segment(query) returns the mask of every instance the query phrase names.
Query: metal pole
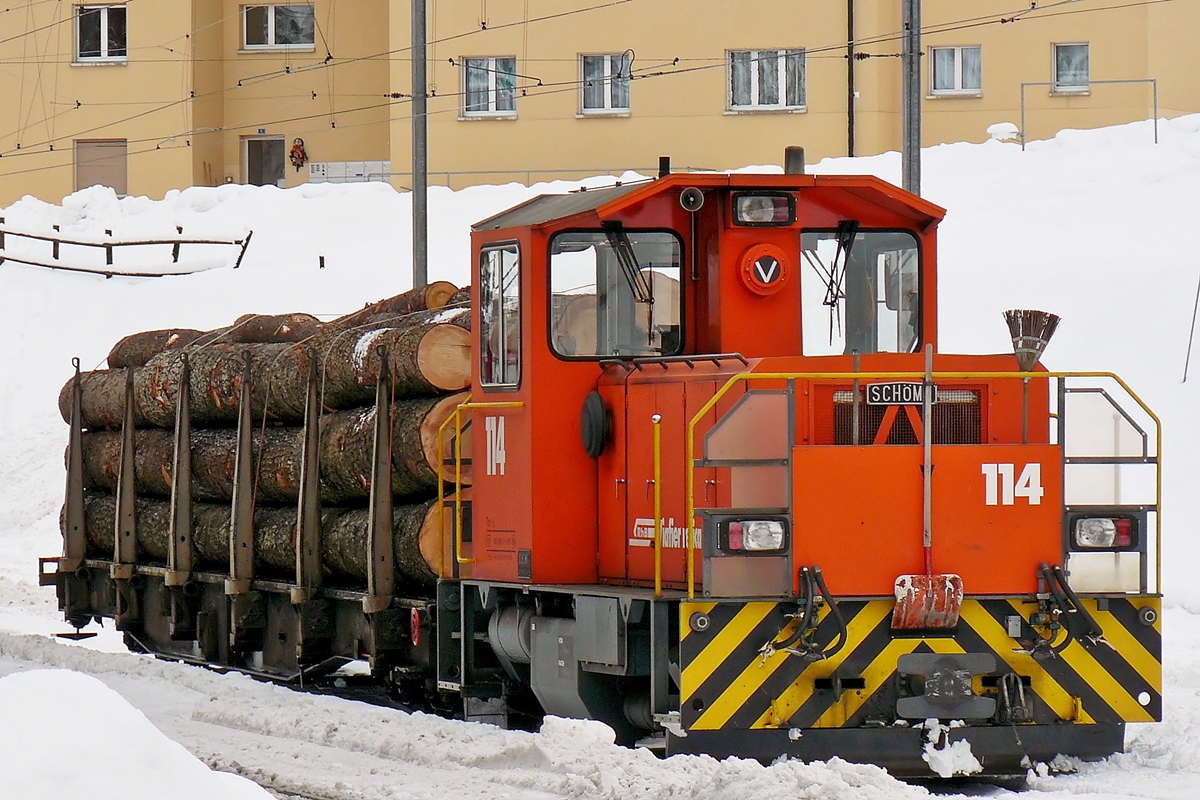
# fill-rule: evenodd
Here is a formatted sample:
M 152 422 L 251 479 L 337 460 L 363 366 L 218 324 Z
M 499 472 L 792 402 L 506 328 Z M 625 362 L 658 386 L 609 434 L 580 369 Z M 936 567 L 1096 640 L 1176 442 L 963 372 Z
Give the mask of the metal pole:
M 1026 83 L 1021 83 L 1021 100 L 1020 104 L 1021 122 L 1020 130 L 1021 150 L 1025 151 L 1027 137 L 1026 136 L 1026 114 L 1025 95 Z
M 927 344 L 925 350 L 925 372 L 922 403 L 923 418 L 922 422 L 923 454 L 923 548 L 926 575 L 932 576 L 932 456 L 933 420 L 932 416 L 933 370 L 933 344 Z
M 1158 106 L 1158 99 L 1157 80 L 1152 78 L 1153 98 L 1153 117 L 1154 139 L 1155 144 L 1158 144 L 1158 119 L 1159 115 Z
M 855 157 L 855 141 L 856 137 L 855 128 L 856 97 L 855 80 L 855 23 L 854 18 L 855 4 L 854 0 L 847 0 L 847 143 L 847 156 Z
M 903 10 L 902 107 L 902 187 L 915 194 L 920 194 L 921 122 L 921 73 L 920 56 L 921 44 L 920 29 L 921 23 L 920 0 L 903 0 Z
M 412 185 L 413 287 L 425 286 L 428 282 L 427 262 L 428 252 L 428 215 L 427 211 L 428 163 L 427 139 L 426 9 L 425 0 L 412 0 L 411 12 L 412 64 Z

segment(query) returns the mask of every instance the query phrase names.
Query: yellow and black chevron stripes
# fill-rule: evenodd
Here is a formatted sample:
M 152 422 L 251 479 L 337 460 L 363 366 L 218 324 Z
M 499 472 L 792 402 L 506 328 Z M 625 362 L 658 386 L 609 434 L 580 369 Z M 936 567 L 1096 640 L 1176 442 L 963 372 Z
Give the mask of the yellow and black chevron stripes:
M 847 626 L 847 644 L 831 658 L 814 662 L 780 651 L 764 657 L 763 644 L 790 639 L 797 623 L 786 615 L 795 610 L 794 604 L 769 602 L 686 602 L 681 605 L 682 722 L 687 729 L 708 730 L 790 727 L 856 727 L 870 720 L 892 720 L 899 691 L 895 664 L 903 653 L 989 653 L 996 657 L 999 673 L 1015 672 L 1028 682 L 1034 722 L 1049 723 L 1065 719 L 1087 724 L 1161 719 L 1161 635 L 1157 598 L 1141 597 L 1083 602 L 1105 633 L 1098 644 L 1071 642 L 1058 656 L 1033 658 L 1009 633 L 1009 617 L 1021 617 L 1022 639 L 1032 641 L 1038 635 L 1028 623 L 1037 603 L 1020 599 L 966 600 L 955 636 L 919 638 L 893 636 L 890 626 L 893 600 L 841 601 L 838 605 Z M 826 607 L 820 615 L 815 640 L 826 647 L 837 638 L 837 628 Z M 697 632 L 688 624 L 697 613 L 706 616 L 708 627 Z M 1153 625 L 1143 624 L 1137 613 L 1145 606 L 1155 610 Z M 983 680 L 976 677 L 977 693 L 994 691 Z

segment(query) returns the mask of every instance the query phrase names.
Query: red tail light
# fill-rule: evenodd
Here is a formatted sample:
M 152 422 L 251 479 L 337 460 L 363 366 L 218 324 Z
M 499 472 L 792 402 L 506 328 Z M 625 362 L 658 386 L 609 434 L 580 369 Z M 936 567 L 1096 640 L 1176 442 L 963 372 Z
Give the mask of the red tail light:
M 731 551 L 741 551 L 743 548 L 742 535 L 742 522 L 738 521 L 731 521 L 728 526 L 728 549 Z
M 1132 541 L 1132 524 L 1131 520 L 1123 518 L 1119 518 L 1114 520 L 1116 532 L 1115 533 L 1115 546 L 1120 547 L 1127 547 L 1131 545 Z

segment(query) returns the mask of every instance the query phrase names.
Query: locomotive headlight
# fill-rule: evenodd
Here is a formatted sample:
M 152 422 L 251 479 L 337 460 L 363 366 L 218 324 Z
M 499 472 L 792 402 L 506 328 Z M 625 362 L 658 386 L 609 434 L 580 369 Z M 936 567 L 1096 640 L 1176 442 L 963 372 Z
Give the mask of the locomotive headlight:
M 734 222 L 740 225 L 763 226 L 788 225 L 795 221 L 795 198 L 788 194 L 743 194 L 735 197 L 734 204 Z
M 1085 517 L 1074 520 L 1074 539 L 1076 547 L 1083 549 L 1108 549 L 1129 547 L 1132 543 L 1132 520 L 1125 518 L 1093 517 Z
M 783 548 L 786 537 L 784 523 L 779 520 L 736 520 L 728 522 L 725 548 L 726 552 L 756 552 L 777 551 Z

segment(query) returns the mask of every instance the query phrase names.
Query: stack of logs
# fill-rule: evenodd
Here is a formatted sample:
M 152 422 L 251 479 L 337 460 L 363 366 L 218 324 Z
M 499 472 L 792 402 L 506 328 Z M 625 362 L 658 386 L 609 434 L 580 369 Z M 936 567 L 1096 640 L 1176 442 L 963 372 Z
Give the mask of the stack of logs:
M 319 477 L 320 560 L 323 582 L 357 588 L 368 581 L 370 502 L 377 510 L 391 505 L 396 588 L 427 591 L 446 564 L 442 533 L 437 495 L 439 471 L 446 482 L 454 481 L 454 424 L 450 423 L 438 453 L 438 430 L 465 398 L 471 375 L 469 291 L 438 281 L 325 323 L 305 314 L 245 316 L 230 327 L 214 331 L 174 330 L 139 332 L 118 342 L 108 356 L 108 369 L 78 374 L 84 518 L 88 556 L 114 558 L 126 413 L 133 415 L 134 534 L 137 562 L 166 563 L 170 544 L 180 385 L 186 386 L 191 462 L 191 546 L 195 569 L 230 572 L 241 398 L 249 394 L 253 493 L 253 570 L 256 578 L 295 579 L 307 407 L 314 384 L 319 405 Z M 381 507 L 370 492 L 376 456 L 376 404 L 382 370 L 391 396 L 391 498 Z M 76 378 L 65 384 L 58 400 L 64 420 L 71 422 Z M 460 442 L 464 462 L 469 462 L 469 427 Z M 469 468 L 464 467 L 460 483 L 470 485 Z M 70 502 L 63 515 L 66 537 Z

